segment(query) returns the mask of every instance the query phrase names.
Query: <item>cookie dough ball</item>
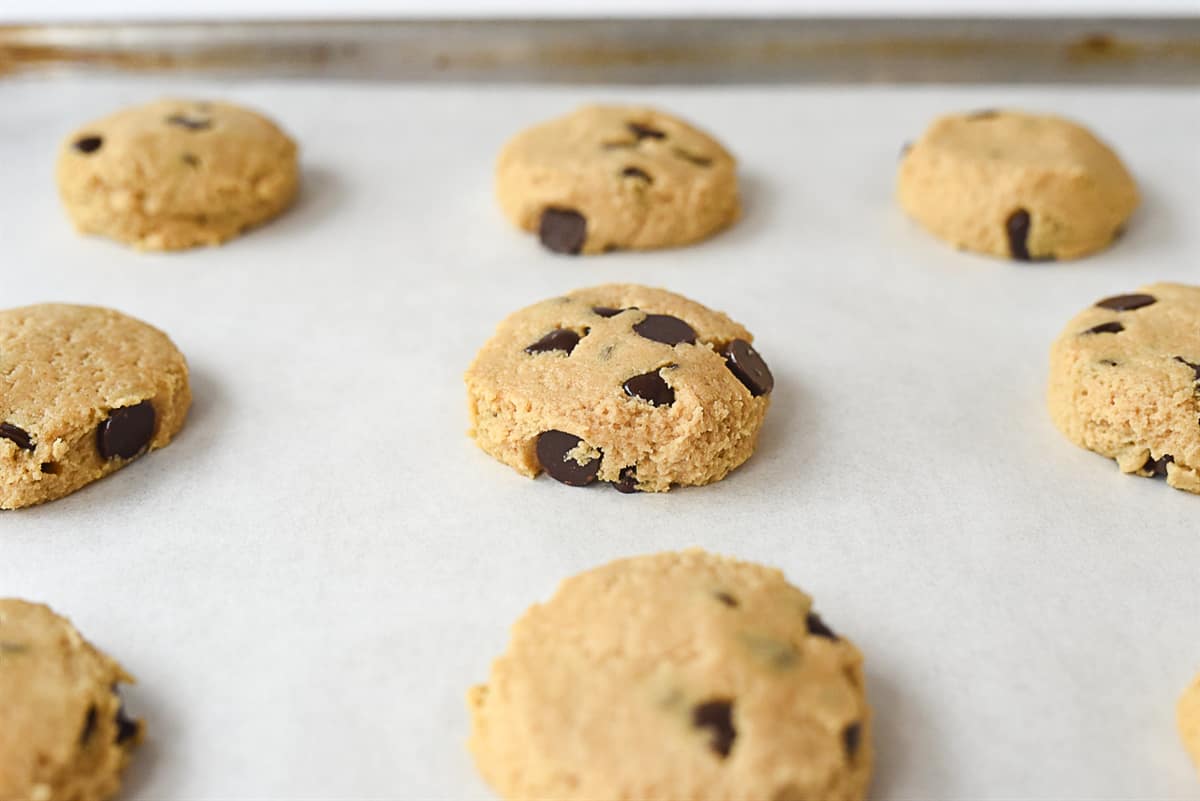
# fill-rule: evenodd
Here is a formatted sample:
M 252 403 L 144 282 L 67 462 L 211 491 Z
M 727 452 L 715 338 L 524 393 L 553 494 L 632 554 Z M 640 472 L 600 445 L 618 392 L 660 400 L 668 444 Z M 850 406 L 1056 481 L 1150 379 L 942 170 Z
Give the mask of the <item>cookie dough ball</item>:
M 864 798 L 871 771 L 870 713 L 865 699 L 861 655 L 851 643 L 835 634 L 812 610 L 811 599 L 773 569 L 693 550 L 620 560 L 566 580 L 549 602 L 531 607 L 513 627 L 508 651 L 494 662 L 488 684 L 471 689 L 468 701 L 473 720 L 470 748 L 484 777 L 505 799 L 679 801 L 847 800 Z
M 1144 287 L 1132 293 L 1102 299 L 1073 318 L 1052 346 L 1048 399 L 1049 410 L 1056 426 L 1075 444 L 1116 460 L 1122 472 L 1148 477 L 1164 478 L 1171 487 L 1200 493 L 1200 287 L 1163 283 Z
M 163 332 L 111 309 L 59 304 L 44 304 L 0 311 L 0 509 L 14 509 L 60 498 L 122 467 L 145 452 L 165 446 L 182 427 L 191 399 L 185 359 Z
M 903 156 L 899 172 L 898 195 L 904 211 L 935 235 L 958 248 L 1024 261 L 1040 261 L 1078 258 L 1107 247 L 1118 235 L 1140 201 L 1136 184 L 1120 160 L 1106 145 L 1081 126 L 1059 117 L 990 110 L 939 117 Z
M 699 485 L 717 481 L 748 459 L 754 450 L 774 383 L 770 370 L 751 344 L 752 334 L 726 316 L 671 292 L 634 285 L 611 284 L 577 291 L 530 306 L 504 320 L 465 374 L 473 436 L 483 450 L 530 478 L 545 470 L 552 478 L 578 487 L 596 480 L 611 482 L 621 491 L 665 491 L 674 485 Z
M 1178 722 L 1180 733 L 1186 748 L 1200 769 L 1200 673 L 1195 680 L 1180 700 L 1178 708 Z
M 84 640 L 71 623 L 44 606 L 16 599 L 0 599 L 0 728 L 0 799 L 19 801 L 103 801 L 116 795 L 131 750 L 142 738 L 142 724 L 126 716 L 116 689 L 119 683 L 133 681 L 117 663 Z
M 81 232 L 106 236 L 144 250 L 178 250 L 200 245 L 217 245 L 281 213 L 292 201 L 298 186 L 297 148 L 294 142 L 271 121 L 252 111 L 228 103 L 166 100 L 123 110 L 82 127 L 62 144 L 56 169 L 60 194 L 70 218 Z
M 592 105 L 524 131 L 504 146 L 497 165 L 496 192 L 504 213 L 517 227 L 538 233 L 543 245 L 554 252 L 595 254 L 618 249 L 650 249 L 685 245 L 708 237 L 734 222 L 740 214 L 735 160 L 715 139 L 679 119 L 650 108 Z

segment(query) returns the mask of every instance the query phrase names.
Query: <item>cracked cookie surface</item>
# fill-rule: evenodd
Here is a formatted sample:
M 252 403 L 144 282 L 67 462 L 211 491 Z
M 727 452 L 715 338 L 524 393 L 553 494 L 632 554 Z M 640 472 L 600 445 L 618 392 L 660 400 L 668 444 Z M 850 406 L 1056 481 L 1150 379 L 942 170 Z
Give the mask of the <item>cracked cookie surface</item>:
M 1052 347 L 1048 399 L 1049 410 L 1057 427 L 1075 444 L 1116 460 L 1122 472 L 1165 479 L 1170 486 L 1200 494 L 1200 287 L 1162 283 L 1144 287 L 1133 293 L 1105 298 L 1074 317 Z
M 628 284 L 613 284 L 574 291 L 568 296 L 546 300 L 510 315 L 481 350 L 465 375 L 473 437 L 483 450 L 528 477 L 544 471 L 566 484 L 583 485 L 597 480 L 610 482 L 623 491 L 666 491 L 673 485 L 699 485 L 719 480 L 750 457 L 754 449 L 775 382 L 766 364 L 753 348 L 751 333 L 723 314 L 664 290 Z
M 118 792 L 121 775 L 132 748 L 142 739 L 142 724 L 126 716 L 116 687 L 132 680 L 118 664 L 88 643 L 68 621 L 45 606 L 16 599 L 0 599 L 0 799 L 7 801 L 106 801 Z
M 594 254 L 616 249 L 651 249 L 689 244 L 708 237 L 734 222 L 740 214 L 735 160 L 717 141 L 678 118 L 650 108 L 590 105 L 520 133 L 503 147 L 496 168 L 496 195 L 505 214 L 519 228 L 538 233 L 543 245 L 554 252 Z
M 695 550 L 623 559 L 565 580 L 550 601 L 531 607 L 514 625 L 507 651 L 494 662 L 488 683 L 472 688 L 467 699 L 473 721 L 470 746 L 482 775 L 504 798 L 569 800 L 631 798 L 647 801 L 795 801 L 802 798 L 836 801 L 864 798 L 872 767 L 870 713 L 865 699 L 861 654 L 814 614 L 809 596 L 789 584 L 780 571 Z
M 58 159 L 57 180 L 61 198 L 72 221 L 81 232 L 106 236 L 144 250 L 174 250 L 225 242 L 243 231 L 278 215 L 291 203 L 298 186 L 297 145 L 271 121 L 252 111 L 229 103 L 180 100 L 163 100 L 126 109 L 88 124 L 63 141 Z
M 0 311 L 0 509 L 15 509 L 60 498 L 120 468 L 147 451 L 166 446 L 182 426 L 191 401 L 187 367 L 184 358 L 165 334 L 149 325 L 110 309 L 62 304 L 43 304 Z
M 899 169 L 898 199 L 905 211 L 931 233 L 959 248 L 1022 261 L 1073 260 L 1109 246 L 1140 202 L 1136 183 L 1115 153 L 1084 127 L 1063 118 L 1006 110 L 986 110 L 940 117 L 904 152 Z

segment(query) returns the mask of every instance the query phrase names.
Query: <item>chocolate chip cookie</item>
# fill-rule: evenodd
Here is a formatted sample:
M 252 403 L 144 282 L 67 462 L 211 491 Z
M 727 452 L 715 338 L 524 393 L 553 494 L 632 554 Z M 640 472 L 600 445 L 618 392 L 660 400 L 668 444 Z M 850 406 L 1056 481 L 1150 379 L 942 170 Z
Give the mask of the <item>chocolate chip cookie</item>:
M 1180 699 L 1177 711 L 1177 717 L 1180 734 L 1185 746 L 1198 768 L 1200 768 L 1200 674 L 1198 674 L 1192 684 Z
M 467 699 L 473 720 L 470 748 L 485 779 L 506 799 L 705 801 L 811 799 L 838 801 L 863 798 L 872 772 L 870 712 L 865 699 L 861 654 L 814 613 L 809 596 L 789 584 L 778 570 L 691 550 L 621 560 L 565 580 L 548 603 L 533 605 L 513 627 L 508 651 L 494 662 L 488 684 L 472 688 Z
M 252 111 L 228 103 L 166 100 L 124 110 L 89 123 L 66 139 L 60 150 L 57 169 L 58 188 L 69 216 L 81 232 L 106 236 L 144 250 L 176 250 L 201 245 L 217 245 L 281 213 L 292 201 L 298 186 L 297 148 L 294 142 L 271 121 Z
M 145 452 L 165 446 L 182 427 L 191 399 L 185 359 L 165 334 L 144 323 L 110 309 L 60 304 L 44 304 L 0 311 L 0 509 L 14 509 L 60 498 L 122 467 Z
M 121 775 L 132 749 L 143 737 L 143 725 L 126 714 L 117 690 L 118 684 L 133 681 L 116 662 L 89 644 L 67 620 L 45 606 L 16 599 L 0 599 L 0 798 L 9 801 L 106 801 L 118 792 Z
M 1048 399 L 1050 412 L 1056 426 L 1074 443 L 1116 460 L 1122 472 L 1155 478 L 1165 478 L 1170 487 L 1200 493 L 1200 287 L 1165 283 L 1146 286 L 1132 293 L 1102 299 L 1073 318 L 1052 346 Z
M 986 110 L 940 117 L 903 155 L 899 171 L 898 194 L 902 208 L 931 233 L 959 248 L 1022 261 L 1043 261 L 1078 258 L 1107 247 L 1116 238 L 1140 201 L 1136 183 L 1115 153 L 1085 128 L 1062 118 L 1006 110 Z
M 499 157 L 496 179 L 497 198 L 506 216 L 521 229 L 538 232 L 542 245 L 557 253 L 592 254 L 621 249 L 650 249 L 683 245 L 704 239 L 734 222 L 740 214 L 735 159 L 714 139 L 678 118 L 650 108 L 592 105 L 526 130 L 507 143 Z
M 725 315 L 670 292 L 636 285 L 611 284 L 577 291 L 530 306 L 504 320 L 465 374 L 473 436 L 483 450 L 530 478 L 543 472 L 564 483 L 578 487 L 598 481 L 610 482 L 621 491 L 666 491 L 673 485 L 699 485 L 717 481 L 748 459 L 755 447 L 775 382 L 769 368 L 751 344 L 752 334 Z

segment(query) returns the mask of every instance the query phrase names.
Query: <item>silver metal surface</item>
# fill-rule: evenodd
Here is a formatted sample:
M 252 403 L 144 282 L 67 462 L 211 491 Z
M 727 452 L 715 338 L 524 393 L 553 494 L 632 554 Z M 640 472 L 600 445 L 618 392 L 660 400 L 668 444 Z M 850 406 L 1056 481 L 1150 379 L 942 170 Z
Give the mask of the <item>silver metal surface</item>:
M 376 21 L 349 22 L 26 26 L 0 27 L 0 75 L 51 70 L 167 71 L 203 75 L 468 82 L 740 84 L 745 83 L 1005 83 L 1200 84 L 1200 22 L 1199 18 L 1166 20 L 1102 19 L 748 20 Z

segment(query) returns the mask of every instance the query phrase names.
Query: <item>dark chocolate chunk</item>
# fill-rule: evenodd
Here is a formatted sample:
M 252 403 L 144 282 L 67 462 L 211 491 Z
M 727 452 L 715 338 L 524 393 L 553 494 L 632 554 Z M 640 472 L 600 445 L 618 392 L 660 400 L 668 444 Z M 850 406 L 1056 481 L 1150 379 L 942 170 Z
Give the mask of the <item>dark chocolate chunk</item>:
M 1193 363 L 1180 356 L 1176 356 L 1175 360 L 1193 369 L 1195 376 L 1195 381 L 1200 382 L 1200 364 Z
M 1158 478 L 1164 478 L 1167 474 L 1167 465 L 1174 462 L 1174 455 L 1166 454 L 1156 460 L 1150 455 L 1141 470 L 1149 474 L 1149 477 Z
M 154 434 L 156 425 L 156 413 L 151 401 L 144 401 L 136 405 L 113 410 L 109 414 L 108 418 L 97 427 L 97 447 L 102 457 L 108 459 L 117 457 L 127 459 L 137 455 L 148 445 Z
M 836 641 L 838 637 L 823 621 L 816 613 L 809 612 L 806 618 L 806 624 L 808 632 L 813 635 Z
M 115 721 L 117 726 L 117 733 L 115 741 L 118 745 L 134 739 L 138 734 L 140 727 L 139 723 L 135 720 L 128 717 L 123 702 L 118 709 Z
M 640 491 L 637 486 L 636 466 L 627 466 L 620 471 L 619 477 L 618 481 L 612 483 L 612 486 L 618 491 L 624 494 L 632 494 Z
M 586 240 L 587 230 L 587 220 L 581 213 L 571 209 L 548 208 L 542 212 L 539 227 L 539 238 L 543 245 L 552 252 L 575 255 L 580 253 Z
M 623 311 L 628 310 L 624 308 L 616 308 L 610 307 L 598 306 L 592 308 L 593 313 L 594 313 L 601 317 L 610 318 L 615 316 Z
M 692 722 L 696 728 L 706 728 L 711 730 L 710 747 L 723 758 L 728 757 L 737 734 L 732 721 L 732 702 L 727 700 L 714 700 L 698 705 L 693 709 Z
M 1124 326 L 1118 322 L 1110 322 L 1097 325 L 1082 332 L 1082 334 L 1118 333 L 1124 331 Z
M 40 469 L 43 474 L 56 475 L 60 473 L 60 467 L 58 463 L 52 461 L 50 462 L 44 462 L 40 464 Z
M 21 428 L 15 425 L 8 423 L 0 423 L 0 439 L 6 439 L 12 442 L 19 448 L 29 451 L 33 451 L 36 448 L 29 434 Z
M 1006 231 L 1012 259 L 1022 261 L 1030 261 L 1031 257 L 1027 248 L 1027 243 L 1031 222 L 1029 213 L 1024 209 L 1017 209 L 1006 219 Z
M 628 166 L 623 169 L 621 173 L 622 177 L 628 177 L 637 178 L 646 182 L 647 183 L 654 183 L 652 178 L 646 171 L 634 166 Z
M 101 136 L 87 136 L 76 140 L 73 144 L 74 148 L 84 154 L 91 154 L 99 150 L 104 142 Z
M 736 598 L 727 592 L 721 591 L 715 593 L 714 597 L 722 603 L 729 607 L 734 608 L 738 607 L 738 602 Z
M 582 464 L 567 455 L 583 442 L 579 437 L 557 430 L 550 430 L 539 435 L 536 445 L 536 453 L 540 464 L 550 477 L 570 486 L 584 486 L 594 481 L 599 471 L 601 462 L 600 458 L 593 458 Z
M 580 335 L 571 329 L 555 329 L 524 349 L 527 354 L 536 354 L 554 351 L 564 351 L 569 355 L 580 340 Z
M 672 151 L 675 156 L 691 163 L 697 166 L 704 167 L 712 166 L 712 159 L 708 157 L 695 154 L 681 148 L 675 147 Z
M 742 382 L 754 397 L 770 394 L 774 385 L 773 377 L 765 362 L 754 348 L 747 341 L 736 339 L 726 345 L 722 352 L 729 370 Z
M 634 122 L 630 122 L 627 126 L 630 131 L 636 136 L 639 141 L 648 138 L 658 140 L 666 139 L 666 133 L 662 131 Z
M 81 746 L 86 746 L 94 733 L 97 722 L 97 710 L 94 704 L 88 708 L 79 741 Z
M 634 376 L 623 383 L 623 388 L 628 395 L 648 401 L 653 406 L 669 406 L 676 400 L 674 390 L 670 387 L 657 371 Z
M 192 118 L 178 113 L 167 118 L 167 123 L 173 125 L 179 126 L 191 131 L 196 131 L 205 130 L 211 127 L 212 123 L 211 119 L 203 118 Z
M 1127 294 L 1106 298 L 1097 302 L 1094 306 L 1116 311 L 1130 311 L 1142 308 L 1156 303 L 1156 297 L 1146 294 Z
M 686 322 L 670 315 L 649 314 L 640 322 L 633 326 L 634 332 L 645 338 L 672 346 L 683 343 L 694 343 L 696 339 L 696 333 Z
M 853 761 L 859 749 L 861 736 L 861 724 L 856 722 L 848 725 L 843 732 L 843 742 L 848 759 Z

